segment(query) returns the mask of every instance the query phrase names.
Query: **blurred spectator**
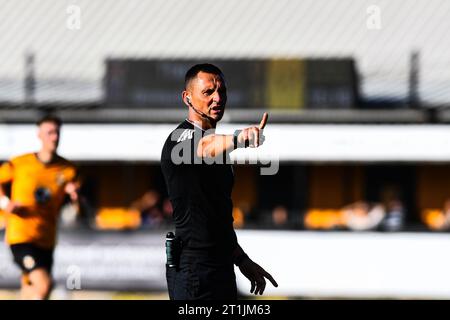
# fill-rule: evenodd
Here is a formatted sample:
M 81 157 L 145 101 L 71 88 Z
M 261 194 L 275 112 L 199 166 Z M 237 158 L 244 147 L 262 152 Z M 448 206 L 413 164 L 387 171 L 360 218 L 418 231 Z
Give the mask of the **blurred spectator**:
M 445 200 L 442 212 L 442 217 L 443 215 L 441 230 L 449 230 L 450 228 L 450 198 L 449 198 Z
M 385 216 L 385 210 L 383 205 L 379 204 L 375 204 L 371 205 L 363 201 L 358 201 L 343 208 L 343 213 L 346 225 L 351 230 L 361 231 L 372 230 L 376 229 L 379 225 Z
M 144 195 L 137 200 L 132 203 L 131 208 L 138 210 L 141 214 L 141 222 L 142 226 L 148 226 L 154 228 L 161 227 L 165 219 L 164 214 L 159 205 L 161 199 L 161 195 L 155 190 L 151 189 L 144 193 Z
M 84 195 L 80 193 L 79 196 L 79 207 L 74 206 L 70 201 L 66 200 L 63 205 L 61 211 L 61 227 L 66 228 L 87 227 L 91 227 L 95 224 L 94 220 L 95 216 L 95 208 L 92 206 Z
M 162 208 L 164 224 L 167 225 L 171 225 L 173 222 L 172 216 L 173 212 L 173 208 L 169 198 L 165 198 L 163 202 Z
M 249 221 L 251 225 L 251 216 L 251 206 L 249 202 L 245 201 L 240 201 L 235 203 L 233 210 L 233 224 L 234 228 L 243 228 L 244 226 L 248 226 Z
M 443 213 L 445 217 L 447 227 L 450 227 L 450 198 L 449 198 L 444 202 Z
M 285 206 L 279 205 L 272 210 L 272 226 L 275 228 L 287 228 L 288 226 L 288 211 Z
M 242 228 L 244 225 L 244 214 L 242 210 L 239 206 L 234 206 L 233 209 L 232 213 L 233 219 L 233 227 L 236 229 Z
M 403 229 L 404 225 L 405 212 L 404 207 L 401 201 L 397 200 L 393 200 L 388 203 L 385 216 L 380 224 L 380 230 L 385 231 L 399 231 Z
M 382 203 L 386 210 L 385 216 L 381 222 L 378 230 L 385 231 L 401 231 L 404 227 L 405 213 L 405 209 L 403 204 L 401 200 L 401 188 L 396 185 L 389 185 L 384 185 L 381 191 L 381 195 Z

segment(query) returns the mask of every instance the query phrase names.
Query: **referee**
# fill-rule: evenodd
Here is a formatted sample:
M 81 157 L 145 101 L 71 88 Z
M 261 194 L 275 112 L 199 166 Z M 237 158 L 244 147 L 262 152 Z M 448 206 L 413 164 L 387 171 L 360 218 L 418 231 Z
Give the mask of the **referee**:
M 169 135 L 162 150 L 161 161 L 162 170 L 174 210 L 173 215 L 175 226 L 176 241 L 179 253 L 174 253 L 177 263 L 175 267 L 167 266 L 166 274 L 170 300 L 193 300 L 197 299 L 222 300 L 237 300 L 236 278 L 234 271 L 234 265 L 238 266 L 243 275 L 249 279 L 251 286 L 250 293 L 263 295 L 266 284 L 266 278 L 277 288 L 277 283 L 270 274 L 250 259 L 239 245 L 233 228 L 232 205 L 231 195 L 234 178 L 232 166 L 229 160 L 229 153 L 238 147 L 257 147 L 263 143 L 262 131 L 267 121 L 267 114 L 264 115 L 259 127 L 251 127 L 236 131 L 233 135 L 221 135 L 215 134 L 216 125 L 223 116 L 227 99 L 227 94 L 224 76 L 219 68 L 210 64 L 197 64 L 188 70 L 185 77 L 185 89 L 182 93 L 182 98 L 188 109 L 188 118 L 184 121 Z

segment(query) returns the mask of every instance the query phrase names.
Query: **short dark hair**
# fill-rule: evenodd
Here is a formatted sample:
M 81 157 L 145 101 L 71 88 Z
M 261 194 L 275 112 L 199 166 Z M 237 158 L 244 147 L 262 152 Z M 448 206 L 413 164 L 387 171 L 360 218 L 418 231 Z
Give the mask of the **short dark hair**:
M 221 70 L 216 66 L 212 64 L 207 63 L 203 63 L 201 64 L 197 64 L 193 66 L 186 72 L 185 79 L 185 88 L 187 88 L 189 84 L 198 74 L 198 73 L 203 72 L 218 75 L 222 77 L 224 80 L 224 76 Z
M 61 127 L 62 123 L 62 121 L 59 117 L 49 114 L 43 116 L 36 122 L 37 126 L 39 126 L 43 123 L 53 123 L 59 127 Z

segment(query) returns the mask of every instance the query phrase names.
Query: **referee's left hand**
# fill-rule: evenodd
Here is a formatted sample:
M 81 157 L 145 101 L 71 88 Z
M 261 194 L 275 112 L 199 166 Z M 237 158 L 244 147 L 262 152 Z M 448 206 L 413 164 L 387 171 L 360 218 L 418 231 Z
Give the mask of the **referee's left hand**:
M 262 295 L 264 291 L 266 286 L 266 282 L 265 277 L 271 282 L 274 287 L 278 287 L 277 283 L 271 275 L 260 266 L 249 258 L 248 257 L 239 267 L 240 271 L 245 277 L 249 279 L 251 286 L 250 293 L 258 294 Z

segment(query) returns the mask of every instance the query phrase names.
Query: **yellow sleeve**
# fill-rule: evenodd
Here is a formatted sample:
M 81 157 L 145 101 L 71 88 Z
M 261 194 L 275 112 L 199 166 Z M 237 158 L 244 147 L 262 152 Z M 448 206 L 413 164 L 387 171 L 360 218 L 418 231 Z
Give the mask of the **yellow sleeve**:
M 77 167 L 69 167 L 66 172 L 67 176 L 66 177 L 67 182 L 77 182 L 79 177 L 78 176 L 78 172 L 76 168 Z
M 10 161 L 3 163 L 0 167 L 0 183 L 5 183 L 10 182 L 13 178 L 13 165 Z

